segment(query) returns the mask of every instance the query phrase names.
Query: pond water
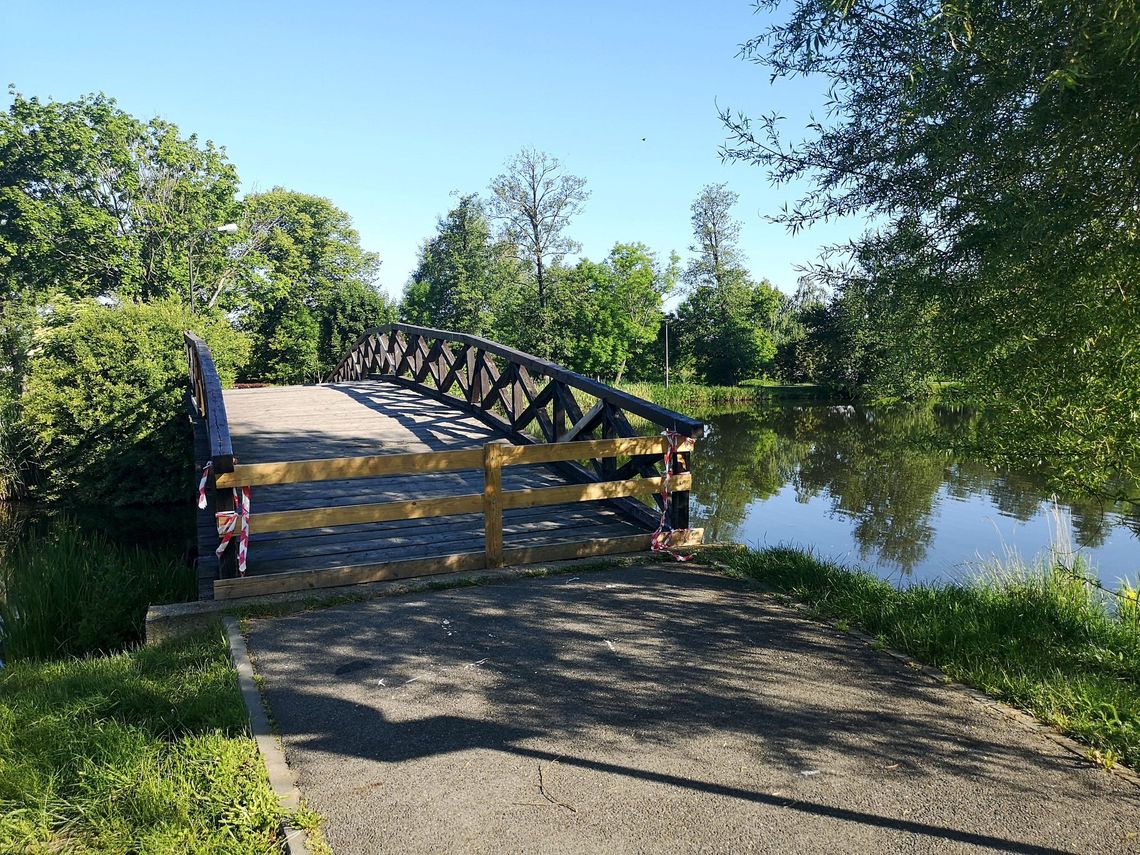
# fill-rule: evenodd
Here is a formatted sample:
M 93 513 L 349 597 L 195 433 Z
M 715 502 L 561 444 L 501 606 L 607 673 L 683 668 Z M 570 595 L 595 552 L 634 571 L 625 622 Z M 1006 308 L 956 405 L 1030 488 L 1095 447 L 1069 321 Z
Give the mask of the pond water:
M 999 471 L 942 450 L 972 416 L 966 412 L 937 407 L 850 408 L 816 404 L 766 404 L 758 409 L 704 416 L 708 432 L 693 454 L 694 483 L 692 525 L 704 525 L 706 541 L 733 541 L 755 546 L 785 544 L 809 548 L 821 557 L 863 567 L 898 583 L 962 579 L 987 559 L 1014 551 L 1029 560 L 1049 550 L 1057 513 L 1043 478 L 1026 473 Z M 1077 551 L 1091 562 L 1105 583 L 1115 588 L 1123 577 L 1135 584 L 1140 563 L 1140 509 L 1072 500 L 1056 503 Z

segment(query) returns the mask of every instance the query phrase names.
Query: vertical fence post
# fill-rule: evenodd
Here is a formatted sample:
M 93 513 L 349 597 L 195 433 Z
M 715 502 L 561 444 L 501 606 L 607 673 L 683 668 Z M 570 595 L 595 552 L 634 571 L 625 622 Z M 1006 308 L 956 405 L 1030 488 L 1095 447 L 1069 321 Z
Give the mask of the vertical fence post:
M 483 502 L 485 533 L 485 565 L 490 568 L 502 567 L 504 562 L 503 555 L 502 463 L 501 449 L 504 444 L 509 444 L 508 440 L 497 440 L 484 445 L 484 491 Z
M 670 526 L 675 530 L 688 529 L 690 524 L 690 515 L 689 511 L 690 499 L 689 491 L 672 492 L 670 497 L 671 513 Z M 673 475 L 690 472 L 690 452 L 677 452 L 673 466 Z
M 567 416 L 565 404 L 563 400 L 560 388 L 555 387 L 553 398 L 552 418 L 553 428 L 553 433 L 552 442 L 558 442 L 567 430 Z M 548 382 L 553 385 L 561 382 L 551 378 Z

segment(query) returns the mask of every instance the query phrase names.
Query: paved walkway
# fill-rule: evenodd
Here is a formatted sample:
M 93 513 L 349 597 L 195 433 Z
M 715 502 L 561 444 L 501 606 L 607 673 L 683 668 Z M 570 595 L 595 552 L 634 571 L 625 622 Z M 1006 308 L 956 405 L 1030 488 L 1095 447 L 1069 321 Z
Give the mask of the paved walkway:
M 336 854 L 446 852 L 638 853 L 648 852 L 927 853 L 973 852 L 1116 853 L 1140 850 L 1140 788 L 989 712 L 952 687 L 940 686 L 849 636 L 811 622 L 730 580 L 684 569 L 654 567 L 601 571 L 393 598 L 253 622 L 249 644 L 305 800 L 327 818 L 326 834 Z

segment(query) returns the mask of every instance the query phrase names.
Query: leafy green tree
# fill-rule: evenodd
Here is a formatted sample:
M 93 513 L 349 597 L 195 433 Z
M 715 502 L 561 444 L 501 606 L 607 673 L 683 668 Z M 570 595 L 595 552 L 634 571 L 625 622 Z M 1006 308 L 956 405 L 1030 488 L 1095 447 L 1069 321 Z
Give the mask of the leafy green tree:
M 75 502 L 113 505 L 185 500 L 191 481 L 191 438 L 185 413 L 186 367 L 182 331 L 192 328 L 208 342 L 223 383 L 232 383 L 248 353 L 248 342 L 217 311 L 192 315 L 187 306 L 173 297 L 148 303 L 125 303 L 108 307 L 93 299 L 56 301 L 46 315 L 29 367 L 21 416 L 35 443 L 37 458 L 46 473 L 48 494 Z
M 251 334 L 253 356 L 248 367 L 249 377 L 283 383 L 312 382 L 331 369 L 364 329 L 394 319 L 394 309 L 374 285 L 380 257 L 362 249 L 349 215 L 324 198 L 277 188 L 266 193 L 250 195 L 244 203 L 247 222 L 269 224 L 261 247 L 250 256 L 249 264 L 220 303 L 238 315 L 240 326 Z
M 483 203 L 476 194 L 467 194 L 437 225 L 437 234 L 426 241 L 421 250 L 419 263 L 406 289 L 400 311 L 403 318 L 412 323 L 484 336 L 492 335 L 496 327 L 498 313 L 504 298 L 503 289 L 519 288 L 520 270 L 511 245 L 493 239 Z
M 672 290 L 676 276 L 675 264 L 662 268 L 648 247 L 640 243 L 627 244 L 617 243 L 601 264 L 584 259 L 562 277 L 558 291 L 560 303 L 572 310 L 562 324 L 566 332 L 559 349 L 559 356 L 571 367 L 580 372 L 619 383 L 631 360 L 638 360 L 656 340 L 662 317 L 662 298 Z
M 744 44 L 743 56 L 765 66 L 776 79 L 810 74 L 830 82 L 829 120 L 810 123 L 800 139 L 782 133 L 779 116 L 722 115 L 733 138 L 725 157 L 764 166 L 777 182 L 803 182 L 808 191 L 778 219 L 794 230 L 836 216 L 859 214 L 876 224 L 849 276 L 840 264 L 829 270 L 843 293 L 849 281 L 877 309 L 902 302 L 931 334 L 925 345 L 911 337 L 886 342 L 900 358 L 922 345 L 937 350 L 1002 419 L 987 441 L 998 454 L 1022 461 L 1054 460 L 1079 482 L 1108 490 L 1140 452 L 1140 350 L 1135 333 L 1140 321 L 1136 287 L 1140 258 L 1140 113 L 1135 109 L 1140 48 L 1140 6 L 1130 0 L 1027 0 L 957 4 L 887 0 L 836 3 L 829 0 L 763 0 L 757 5 L 776 13 L 766 31 Z
M 808 326 L 815 326 L 821 316 L 826 314 L 828 294 L 815 280 L 808 276 L 801 276 L 797 284 L 797 290 L 791 297 L 781 293 L 775 320 L 775 338 L 777 347 L 774 367 L 782 379 L 789 382 L 813 382 L 817 380 L 820 369 L 817 350 L 808 342 Z
M 677 329 L 682 359 L 690 363 L 701 381 L 716 384 L 734 384 L 763 373 L 775 355 L 776 346 L 772 335 L 780 294 L 767 282 L 755 283 L 749 277 L 739 245 L 740 223 L 730 214 L 739 197 L 722 183 L 704 187 L 690 208 L 694 242 L 689 249 L 693 254 L 683 277 L 690 290 L 677 312 Z
M 320 373 L 322 378 L 333 370 L 367 328 L 395 322 L 397 318 L 397 308 L 394 302 L 371 285 L 354 280 L 350 280 L 324 292 L 316 305 L 315 318 L 318 326 L 317 339 L 318 343 L 317 356 Z
M 146 300 L 187 292 L 189 245 L 214 226 L 228 222 L 236 213 L 237 174 L 222 150 L 208 142 L 201 146 L 196 136 L 183 137 L 176 126 L 157 118 L 143 123 L 120 110 L 113 99 L 99 94 L 64 103 L 28 98 L 13 91 L 13 103 L 0 118 L 0 301 L 7 302 L 22 294 L 42 295 L 59 292 L 79 297 L 116 295 Z M 224 268 L 226 260 L 223 240 L 198 247 L 198 268 L 204 271 Z
M 738 244 L 742 225 L 732 215 L 731 211 L 739 199 L 739 195 L 727 188 L 727 183 L 705 185 L 691 207 L 691 222 L 695 242 L 690 247 L 693 256 L 685 272 L 685 280 L 691 287 L 710 286 L 723 289 L 739 280 L 744 267 L 744 258 Z
M 580 213 L 589 195 L 585 179 L 565 172 L 558 158 L 532 148 L 525 148 L 507 163 L 506 170 L 491 182 L 491 214 L 500 225 L 502 238 L 515 248 L 519 261 L 528 267 L 533 285 L 533 292 L 510 299 L 515 304 L 537 301 L 536 311 L 526 313 L 533 318 L 532 349 L 539 356 L 552 356 L 556 332 L 551 313 L 559 313 L 560 307 L 549 307 L 548 287 L 552 269 L 560 267 L 565 255 L 579 250 L 579 245 L 565 233 L 573 217 Z
M 721 286 L 700 285 L 693 289 L 678 308 L 674 328 L 682 358 L 690 364 L 701 381 L 716 385 L 734 385 L 743 380 L 761 376 L 769 367 L 776 353 L 775 343 L 765 328 L 778 307 L 778 291 L 766 283 L 754 283 L 741 273 Z

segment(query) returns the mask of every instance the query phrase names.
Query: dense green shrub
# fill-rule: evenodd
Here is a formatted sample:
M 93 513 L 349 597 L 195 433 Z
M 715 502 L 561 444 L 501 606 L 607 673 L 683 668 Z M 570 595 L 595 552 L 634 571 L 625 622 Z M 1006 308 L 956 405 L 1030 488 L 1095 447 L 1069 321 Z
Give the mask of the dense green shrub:
M 86 530 L 71 519 L 62 519 L 36 525 L 8 554 L 0 555 L 0 649 L 4 660 L 51 658 L 117 650 L 143 639 L 146 609 L 152 604 L 193 599 L 196 593 L 194 574 L 181 559 L 178 548 L 127 546 L 114 542 L 98 531 Z
M 182 331 L 192 329 L 209 343 L 223 383 L 231 382 L 248 352 L 247 341 L 219 314 L 193 314 L 174 300 L 106 306 L 94 300 L 54 303 L 29 364 L 21 419 L 32 435 L 48 493 L 75 501 L 109 504 L 128 504 L 185 499 L 190 479 L 191 441 L 184 400 L 188 382 Z

